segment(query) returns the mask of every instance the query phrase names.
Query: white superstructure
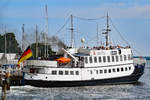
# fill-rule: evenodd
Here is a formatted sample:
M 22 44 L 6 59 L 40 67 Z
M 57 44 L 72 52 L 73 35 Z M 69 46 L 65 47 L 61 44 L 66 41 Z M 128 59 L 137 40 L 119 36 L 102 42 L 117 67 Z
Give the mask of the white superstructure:
M 92 80 L 106 79 L 120 77 L 129 76 L 134 72 L 135 68 L 133 62 L 133 60 L 131 50 L 130 48 L 123 48 L 111 50 L 107 50 L 87 49 L 80 48 L 78 53 L 73 54 L 76 59 L 78 59 L 79 60 L 75 62 L 73 58 L 71 62 L 64 65 L 58 65 L 60 64 L 56 61 L 35 60 L 30 60 L 26 61 L 26 69 L 28 69 L 26 74 L 25 75 L 25 79 L 30 80 L 34 80 L 53 81 L 73 81 Z M 120 51 L 120 55 L 119 53 Z

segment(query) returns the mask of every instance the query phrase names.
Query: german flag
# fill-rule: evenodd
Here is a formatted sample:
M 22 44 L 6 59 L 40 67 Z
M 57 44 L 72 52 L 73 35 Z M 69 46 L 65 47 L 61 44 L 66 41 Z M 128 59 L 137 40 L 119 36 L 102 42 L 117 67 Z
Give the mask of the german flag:
M 32 55 L 32 52 L 29 46 L 24 52 L 18 61 L 19 66 L 20 64 L 20 63 L 24 61 L 25 60 L 29 59 Z

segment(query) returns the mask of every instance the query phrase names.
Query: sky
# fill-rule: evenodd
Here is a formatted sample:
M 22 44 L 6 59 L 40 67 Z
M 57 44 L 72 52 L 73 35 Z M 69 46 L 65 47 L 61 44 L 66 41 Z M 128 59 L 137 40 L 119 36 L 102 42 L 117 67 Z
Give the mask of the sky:
M 49 30 L 48 35 L 51 36 L 56 35 L 56 33 L 62 26 L 70 16 L 71 14 L 74 16 L 78 16 L 84 18 L 99 18 L 103 16 L 106 16 L 107 12 L 108 12 L 111 19 L 113 23 L 117 28 L 122 35 L 126 40 L 138 53 L 136 51 L 134 55 L 150 56 L 150 35 L 149 31 L 150 25 L 150 0 L 0 0 L 0 32 L 3 33 L 5 29 L 4 30 L 4 26 L 6 26 L 6 31 L 9 32 L 14 32 L 18 41 L 21 41 L 21 30 L 22 24 L 25 24 L 25 33 L 28 34 L 32 32 L 30 31 L 34 32 L 35 26 L 36 25 L 38 25 L 38 30 L 41 31 L 45 30 L 45 14 L 44 7 L 46 3 L 48 7 L 48 28 Z M 99 27 L 99 32 L 102 32 L 102 30 L 105 26 L 103 25 L 107 22 L 104 19 L 91 22 L 92 21 L 79 20 L 81 19 L 74 18 L 73 20 L 75 31 L 75 39 L 76 45 L 96 45 L 96 23 L 98 23 Z M 69 43 L 70 33 L 69 29 L 70 27 L 70 22 L 68 22 L 64 29 L 57 34 L 61 38 L 64 39 L 65 43 Z M 110 24 L 110 28 L 112 29 L 112 32 L 110 32 L 110 36 L 113 36 L 112 41 L 118 41 L 113 43 L 117 44 L 123 42 L 117 33 L 113 28 L 112 24 Z M 81 38 L 85 38 L 87 44 L 83 44 L 79 43 Z M 100 40 L 103 40 L 102 35 L 100 35 Z M 66 38 L 69 40 L 65 40 L 64 38 Z

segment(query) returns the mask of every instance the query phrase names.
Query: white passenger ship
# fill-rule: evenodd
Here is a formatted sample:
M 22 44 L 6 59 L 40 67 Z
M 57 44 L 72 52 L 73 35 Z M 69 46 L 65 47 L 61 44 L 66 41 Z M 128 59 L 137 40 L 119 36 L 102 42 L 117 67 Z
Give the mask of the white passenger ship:
M 129 83 L 133 83 L 137 82 L 144 72 L 145 62 L 146 62 L 144 59 L 140 58 L 133 58 L 132 50 L 131 50 L 130 46 L 125 47 L 117 46 L 110 46 L 109 43 L 109 34 L 110 28 L 109 30 L 108 19 L 107 22 L 107 28 L 105 33 L 106 37 L 106 45 L 104 48 L 103 46 L 90 48 L 89 47 L 83 48 L 74 48 L 62 49 L 64 53 L 64 58 L 59 61 L 60 60 L 47 61 L 49 60 L 27 60 L 25 63 L 25 70 L 24 68 L 25 75 L 24 80 L 25 78 L 25 84 L 30 85 L 44 87 L 55 87 L 76 86 L 90 86 L 106 84 L 114 84 Z

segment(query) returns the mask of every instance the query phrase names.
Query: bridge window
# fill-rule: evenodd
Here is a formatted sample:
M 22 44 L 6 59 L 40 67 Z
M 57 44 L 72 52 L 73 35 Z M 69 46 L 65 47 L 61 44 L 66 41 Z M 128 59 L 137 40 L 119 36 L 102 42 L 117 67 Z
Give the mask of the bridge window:
M 107 61 L 110 62 L 110 56 L 107 56 Z
M 132 55 L 128 54 L 128 60 L 131 60 L 131 56 Z
M 85 57 L 85 63 L 88 63 L 88 59 L 89 58 Z
M 102 61 L 100 56 L 99 58 L 99 62 L 101 62 Z
M 126 61 L 126 55 L 124 55 L 124 61 Z
M 121 54 L 120 57 L 120 61 L 123 61 L 122 56 Z
M 116 62 L 118 62 L 118 56 L 116 56 Z
M 94 57 L 94 62 L 97 63 L 97 57 Z
M 57 73 L 57 71 L 52 71 L 52 75 L 56 75 Z
M 92 59 L 92 57 L 89 58 L 91 64 L 93 62 Z
M 115 60 L 113 55 L 112 58 L 112 62 L 116 61 Z
M 106 58 L 107 57 L 103 56 L 103 62 L 106 62 Z

